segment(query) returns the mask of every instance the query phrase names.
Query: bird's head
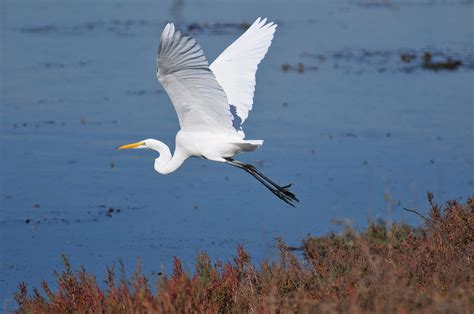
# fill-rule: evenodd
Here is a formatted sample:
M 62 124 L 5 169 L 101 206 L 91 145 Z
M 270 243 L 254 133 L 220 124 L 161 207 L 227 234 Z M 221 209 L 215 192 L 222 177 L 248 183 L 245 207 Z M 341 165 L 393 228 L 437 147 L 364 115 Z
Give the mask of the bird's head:
M 186 158 L 182 159 L 177 163 L 175 162 L 172 166 L 174 167 L 167 167 L 167 166 L 172 158 L 172 155 L 167 145 L 160 141 L 153 139 L 148 139 L 129 144 L 123 145 L 116 148 L 120 150 L 127 149 L 150 149 L 155 151 L 159 153 L 159 158 L 156 157 L 154 167 L 156 171 L 162 174 L 167 174 L 172 172 L 178 168 Z
M 117 147 L 117 149 L 121 150 L 126 149 L 149 149 L 151 148 L 149 144 L 150 144 L 150 140 L 148 139 L 137 142 L 128 144 Z

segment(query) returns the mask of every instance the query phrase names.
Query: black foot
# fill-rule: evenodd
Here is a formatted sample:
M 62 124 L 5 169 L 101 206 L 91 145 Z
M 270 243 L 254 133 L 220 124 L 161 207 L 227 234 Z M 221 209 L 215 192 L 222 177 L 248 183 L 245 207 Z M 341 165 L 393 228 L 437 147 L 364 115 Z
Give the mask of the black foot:
M 287 189 L 292 186 L 292 184 L 288 184 L 288 185 L 281 187 L 277 188 L 276 190 L 278 194 L 278 197 L 294 207 L 294 205 L 290 202 L 300 202 L 292 192 Z

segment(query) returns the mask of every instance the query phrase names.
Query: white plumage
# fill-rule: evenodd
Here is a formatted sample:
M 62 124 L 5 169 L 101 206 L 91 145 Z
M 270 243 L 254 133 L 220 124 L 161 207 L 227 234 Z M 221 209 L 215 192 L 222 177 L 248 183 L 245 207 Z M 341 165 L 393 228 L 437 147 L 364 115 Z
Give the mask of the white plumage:
M 293 206 L 292 202 L 299 200 L 287 189 L 291 186 L 279 186 L 251 165 L 242 163 L 231 158 L 241 152 L 253 151 L 263 144 L 263 140 L 245 140 L 241 125 L 248 118 L 248 113 L 252 108 L 255 85 L 255 76 L 258 65 L 265 55 L 271 43 L 277 25 L 264 19 L 259 18 L 209 66 L 201 48 L 192 37 L 182 35 L 180 31 L 176 31 L 174 24 L 168 23 L 162 32 L 157 60 L 157 77 L 170 98 L 177 113 L 181 129 L 177 134 L 175 151 L 172 156 L 167 145 L 157 140 L 149 139 L 119 147 L 119 149 L 136 148 L 149 148 L 157 151 L 161 155 L 155 161 L 154 167 L 157 172 L 166 174 L 176 171 L 188 157 L 199 157 L 232 165 L 242 169 L 249 173 L 283 201 Z M 230 106 L 235 106 L 235 112 L 240 120 L 239 125 L 235 126 Z
M 266 54 L 271 43 L 277 25 L 271 22 L 266 25 L 266 19 L 259 18 L 249 27 L 246 32 L 221 53 L 217 59 L 209 66 L 201 48 L 192 37 L 182 36 L 180 31 L 175 31 L 174 24 L 168 23 L 163 31 L 158 52 L 158 67 L 157 76 L 173 103 L 179 119 L 182 130 L 204 129 L 221 130 L 228 130 L 232 128 L 232 115 L 230 111 L 230 105 L 234 106 L 242 124 L 248 118 L 248 113 L 252 108 L 255 85 L 255 78 L 258 65 Z
M 213 131 L 226 131 L 232 128 L 232 115 L 229 110 L 226 96 L 211 70 L 201 48 L 193 38 L 181 35 L 175 28 L 173 24 L 167 24 L 162 34 L 158 54 L 157 62 L 158 66 L 157 75 L 158 79 L 170 98 L 176 110 L 182 131 L 199 131 L 208 130 Z
M 256 82 L 256 72 L 259 64 L 267 52 L 271 44 L 277 25 L 271 22 L 266 24 L 267 19 L 262 20 L 258 18 L 241 37 L 240 37 L 221 53 L 217 59 L 211 64 L 210 68 L 216 77 L 217 81 L 226 93 L 229 104 L 235 106 L 237 114 L 241 120 L 242 125 L 247 118 L 248 113 L 252 108 L 254 93 Z

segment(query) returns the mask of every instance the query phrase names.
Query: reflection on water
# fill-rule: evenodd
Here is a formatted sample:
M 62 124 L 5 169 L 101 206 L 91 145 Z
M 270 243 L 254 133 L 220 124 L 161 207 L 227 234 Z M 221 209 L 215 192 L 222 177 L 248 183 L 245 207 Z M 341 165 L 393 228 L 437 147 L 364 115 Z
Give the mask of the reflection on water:
M 73 262 L 101 275 L 106 266 L 122 259 L 130 271 L 141 257 L 145 271 L 167 269 L 174 255 L 187 261 L 190 268 L 196 251 L 205 251 L 223 261 L 231 256 L 237 243 L 244 244 L 257 260 L 274 257 L 274 239 L 279 235 L 294 245 L 308 233 L 320 233 L 337 228 L 331 221 L 343 218 L 360 227 L 370 216 L 418 223 L 418 217 L 402 212 L 403 207 L 426 209 L 425 192 L 432 191 L 437 201 L 468 196 L 473 191 L 472 84 L 472 31 L 469 27 L 472 4 L 435 2 L 428 5 L 392 1 L 392 5 L 364 5 L 351 1 L 311 3 L 279 2 L 192 2 L 176 1 L 172 3 L 113 1 L 87 3 L 8 1 L 4 4 L 2 78 L 1 169 L 1 298 L 12 304 L 11 294 L 20 279 L 37 286 L 40 279 L 51 279 L 53 267 L 60 267 L 60 252 L 69 256 Z M 178 126 L 175 112 L 155 78 L 155 56 L 159 35 L 165 22 L 174 19 L 197 38 L 211 61 L 258 16 L 268 16 L 279 24 L 274 42 L 258 71 L 254 108 L 244 126 L 248 137 L 266 140 L 261 150 L 241 156 L 242 160 L 255 163 L 269 176 L 281 182 L 291 181 L 301 202 L 296 209 L 290 208 L 238 169 L 193 158 L 173 175 L 163 176 L 153 172 L 153 151 L 116 152 L 115 146 L 154 136 L 172 146 Z M 453 71 L 423 69 L 423 53 L 432 53 L 432 61 L 461 60 L 462 64 Z

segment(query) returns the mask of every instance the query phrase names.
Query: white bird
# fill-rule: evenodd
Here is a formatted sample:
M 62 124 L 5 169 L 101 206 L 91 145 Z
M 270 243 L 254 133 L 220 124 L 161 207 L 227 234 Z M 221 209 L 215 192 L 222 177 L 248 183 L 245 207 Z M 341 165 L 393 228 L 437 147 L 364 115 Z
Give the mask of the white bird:
M 159 155 L 154 164 L 154 169 L 161 174 L 168 174 L 177 170 L 188 157 L 198 157 L 214 161 L 226 163 L 244 170 L 253 176 L 279 198 L 291 205 L 299 200 L 287 189 L 292 185 L 280 186 L 264 175 L 252 165 L 236 161 L 233 157 L 239 153 L 253 151 L 262 146 L 264 140 L 246 140 L 242 126 L 252 108 L 255 85 L 255 75 L 258 65 L 265 55 L 271 43 L 277 25 L 264 19 L 259 18 L 209 66 L 200 45 L 191 37 L 182 35 L 180 31 L 176 31 L 174 24 L 168 23 L 162 32 L 157 59 L 157 77 L 171 100 L 177 113 L 181 129 L 176 136 L 175 151 L 172 155 L 168 146 L 162 142 L 154 139 L 148 139 L 118 147 L 118 149 L 138 149 L 147 148 L 157 151 Z

